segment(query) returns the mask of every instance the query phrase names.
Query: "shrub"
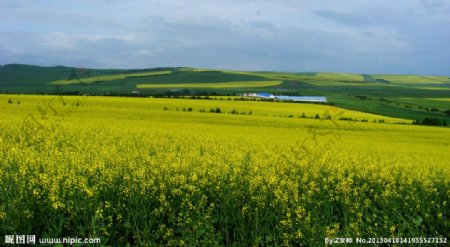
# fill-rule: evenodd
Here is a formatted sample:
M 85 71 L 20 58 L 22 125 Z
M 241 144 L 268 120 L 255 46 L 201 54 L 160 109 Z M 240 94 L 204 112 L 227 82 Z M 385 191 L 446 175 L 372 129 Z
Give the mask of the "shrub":
M 414 119 L 413 124 L 420 125 L 437 126 L 446 126 L 447 124 L 445 120 L 441 121 L 440 119 L 436 118 L 426 118 L 422 120 L 415 120 Z

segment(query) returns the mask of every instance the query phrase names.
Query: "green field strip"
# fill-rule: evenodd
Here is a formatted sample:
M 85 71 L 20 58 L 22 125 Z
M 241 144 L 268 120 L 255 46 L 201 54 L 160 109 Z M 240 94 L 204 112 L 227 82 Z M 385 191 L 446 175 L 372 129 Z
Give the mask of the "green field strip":
M 216 83 L 212 82 L 204 83 L 193 83 L 171 84 L 137 84 L 136 87 L 144 89 L 165 88 L 244 88 L 267 87 L 276 86 L 281 85 L 282 81 L 234 81 L 232 82 L 226 82 Z
M 437 84 L 450 83 L 450 78 L 446 76 L 426 76 L 406 75 L 370 75 L 374 78 L 379 79 L 383 79 L 389 81 L 393 83 L 406 84 Z
M 90 77 L 84 78 L 82 77 L 78 79 L 53 81 L 47 84 L 54 85 L 67 85 L 72 84 L 89 83 L 106 81 L 110 81 L 123 79 L 137 77 L 143 77 L 161 75 L 167 75 L 172 73 L 173 72 L 167 70 L 165 71 L 160 71 L 144 72 L 140 73 L 122 74 L 113 75 L 101 76 Z
M 425 98 L 426 100 L 439 101 L 446 101 L 450 102 L 450 98 Z
M 334 73 L 318 73 L 315 77 L 315 79 L 320 80 L 334 81 L 349 82 L 364 82 L 364 77 L 358 74 L 354 74 Z

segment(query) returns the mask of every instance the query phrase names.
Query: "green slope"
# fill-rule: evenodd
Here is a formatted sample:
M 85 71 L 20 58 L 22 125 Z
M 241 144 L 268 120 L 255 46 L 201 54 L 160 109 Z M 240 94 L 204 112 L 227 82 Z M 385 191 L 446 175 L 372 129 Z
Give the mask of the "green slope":
M 251 72 L 247 71 L 217 70 L 193 68 L 163 68 L 124 70 L 116 69 L 88 69 L 59 66 L 53 67 L 44 67 L 28 65 L 12 64 L 0 67 L 0 93 L 44 93 L 106 95 L 133 95 L 138 91 L 141 96 L 213 95 L 238 95 L 245 92 L 268 92 L 276 94 L 293 95 L 314 95 L 327 96 L 331 104 L 360 111 L 394 117 L 410 119 L 437 118 L 450 122 L 450 116 L 446 113 L 450 108 L 450 76 L 381 75 L 309 72 L 303 73 L 290 73 L 266 71 Z M 281 83 L 264 83 L 268 81 L 276 81 Z M 248 86 L 241 87 L 245 81 Z M 219 86 L 227 82 L 226 87 Z M 248 82 L 254 82 L 253 87 Z M 235 87 L 229 85 L 240 85 Z

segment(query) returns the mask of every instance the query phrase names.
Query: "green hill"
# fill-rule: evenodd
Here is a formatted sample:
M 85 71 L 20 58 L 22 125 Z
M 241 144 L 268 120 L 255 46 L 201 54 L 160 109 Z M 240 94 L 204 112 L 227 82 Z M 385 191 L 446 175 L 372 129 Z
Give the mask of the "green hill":
M 55 94 L 63 94 L 156 96 L 160 97 L 171 96 L 239 95 L 246 92 L 267 92 L 275 94 L 292 95 L 311 95 L 326 96 L 330 104 L 355 110 L 395 117 L 417 120 L 428 118 L 436 118 L 450 122 L 450 77 L 442 76 L 390 75 L 380 75 L 310 72 L 304 73 L 293 73 L 262 71 L 257 72 L 207 69 L 174 67 L 168 68 L 134 69 L 127 70 L 119 69 L 95 69 L 58 66 L 52 67 L 45 67 L 17 64 L 0 66 L 0 93 Z

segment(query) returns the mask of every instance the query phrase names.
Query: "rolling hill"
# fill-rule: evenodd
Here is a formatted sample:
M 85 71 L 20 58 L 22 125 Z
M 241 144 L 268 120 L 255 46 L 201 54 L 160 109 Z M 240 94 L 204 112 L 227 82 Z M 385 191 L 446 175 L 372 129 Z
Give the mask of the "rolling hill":
M 18 64 L 0 65 L 0 93 L 47 94 L 58 94 L 75 95 L 80 94 L 95 95 L 146 96 L 166 97 L 171 96 L 214 96 L 219 95 L 236 96 L 246 92 L 267 92 L 280 95 L 315 95 L 326 96 L 330 104 L 350 109 L 393 117 L 415 120 L 434 118 L 450 122 L 450 77 L 439 76 L 346 74 L 342 73 L 326 73 L 318 72 L 296 73 L 261 71 L 255 72 L 178 67 L 143 69 L 95 69 L 58 66 L 52 67 L 44 67 Z

